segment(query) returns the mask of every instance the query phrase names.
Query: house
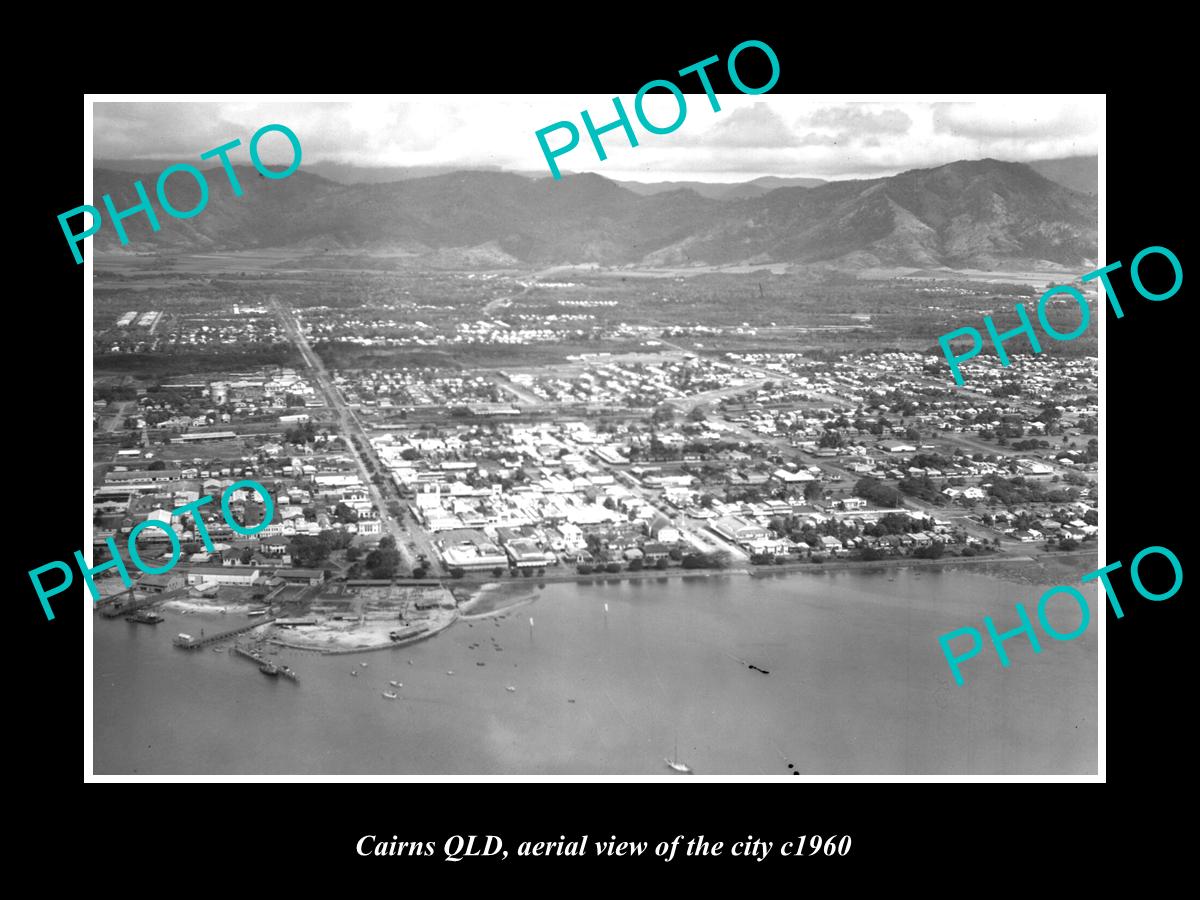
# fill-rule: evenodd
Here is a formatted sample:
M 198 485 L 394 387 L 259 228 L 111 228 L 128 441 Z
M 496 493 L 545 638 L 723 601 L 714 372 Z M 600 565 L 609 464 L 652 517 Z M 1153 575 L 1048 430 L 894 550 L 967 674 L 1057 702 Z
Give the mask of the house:
M 656 541 L 667 544 L 676 543 L 681 539 L 680 532 L 665 515 L 659 514 L 649 521 L 648 532 Z
M 669 555 L 669 549 L 664 543 L 658 542 L 648 542 L 642 546 L 642 553 L 646 561 L 652 563 L 656 562 L 660 559 L 666 559 Z
M 848 511 L 860 510 L 865 508 L 867 504 L 866 499 L 855 497 L 847 497 L 840 500 L 841 509 Z
M 773 536 L 772 537 L 750 541 L 745 545 L 747 550 L 756 555 L 786 556 L 790 553 L 794 546 L 790 540 Z

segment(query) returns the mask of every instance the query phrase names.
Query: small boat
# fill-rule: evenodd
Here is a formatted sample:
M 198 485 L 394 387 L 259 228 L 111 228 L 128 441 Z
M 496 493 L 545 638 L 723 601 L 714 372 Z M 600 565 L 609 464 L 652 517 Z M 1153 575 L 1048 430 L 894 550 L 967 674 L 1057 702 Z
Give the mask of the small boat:
M 407 660 L 407 662 L 409 665 L 413 665 L 413 661 L 411 658 Z
M 454 674 L 453 670 L 447 670 L 446 674 L 450 676 L 451 676 Z
M 212 648 L 212 653 L 220 653 L 224 652 L 224 648 L 216 647 Z
M 676 737 L 674 754 L 672 759 L 668 759 L 664 758 L 664 761 L 668 767 L 674 771 L 686 774 L 693 774 L 692 768 L 685 763 L 679 761 L 678 756 L 677 739 Z
M 506 686 L 506 691 L 511 692 L 515 692 L 515 687 L 510 685 L 511 686 Z
M 368 667 L 368 663 L 365 662 L 361 662 L 360 665 L 363 669 L 364 668 Z
M 352 670 L 350 674 L 354 677 L 357 677 L 358 673 L 358 671 L 356 670 Z
M 390 680 L 389 685 L 393 687 L 398 687 L 403 686 L 398 682 L 394 680 Z
M 258 616 L 265 615 L 267 611 L 266 609 L 257 609 L 255 610 L 251 610 L 247 612 L 247 617 L 254 617 Z
M 279 669 L 273 664 L 267 663 L 260 666 L 259 669 L 263 674 L 273 677 L 278 677 L 279 673 Z
M 398 694 L 392 691 L 385 691 L 381 693 L 385 699 L 392 700 L 398 699 Z

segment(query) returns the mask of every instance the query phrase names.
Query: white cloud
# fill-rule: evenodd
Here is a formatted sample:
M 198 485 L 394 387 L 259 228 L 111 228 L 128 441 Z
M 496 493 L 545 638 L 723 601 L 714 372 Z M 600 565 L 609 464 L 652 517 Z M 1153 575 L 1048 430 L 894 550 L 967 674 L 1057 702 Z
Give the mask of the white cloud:
M 632 96 L 621 96 L 640 142 L 634 149 L 619 128 L 601 136 L 609 159 L 598 160 L 579 115 L 586 108 L 599 126 L 616 118 L 611 95 L 433 95 L 351 98 L 316 101 L 238 99 L 224 102 L 95 102 L 95 158 L 185 161 L 236 137 L 246 143 L 257 128 L 276 121 L 293 129 L 302 142 L 305 163 L 324 161 L 376 166 L 495 166 L 532 173 L 549 173 L 534 132 L 560 120 L 572 121 L 581 132 L 579 146 L 556 160 L 564 173 L 590 171 L 615 179 L 736 181 L 768 174 L 831 178 L 868 177 L 987 156 L 1017 161 L 1096 153 L 1103 121 L 1103 96 L 988 96 L 974 102 L 879 97 L 855 99 L 801 95 L 717 95 L 722 109 L 714 112 L 704 94 L 687 94 L 687 116 L 678 130 L 664 136 L 647 133 L 636 120 Z M 673 122 L 679 109 L 673 96 L 662 91 L 647 94 L 645 110 L 652 123 Z M 270 163 L 291 161 L 286 140 L 263 142 L 264 158 Z

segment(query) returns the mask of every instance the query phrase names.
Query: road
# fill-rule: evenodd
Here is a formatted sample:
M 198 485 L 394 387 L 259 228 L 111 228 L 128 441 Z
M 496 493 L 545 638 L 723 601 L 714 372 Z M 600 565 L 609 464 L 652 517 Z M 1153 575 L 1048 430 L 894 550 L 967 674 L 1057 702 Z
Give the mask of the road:
M 416 567 L 417 559 L 408 546 L 410 538 L 405 528 L 389 512 L 384 495 L 371 478 L 365 462 L 364 451 L 373 453 L 368 436 L 354 412 L 350 409 L 325 368 L 319 356 L 313 351 L 292 311 L 272 297 L 272 306 L 290 339 L 298 349 L 327 405 L 336 415 L 339 434 L 344 437 L 359 470 L 360 479 L 367 489 L 382 525 L 393 538 L 408 570 Z M 379 471 L 385 471 L 376 458 L 374 463 Z

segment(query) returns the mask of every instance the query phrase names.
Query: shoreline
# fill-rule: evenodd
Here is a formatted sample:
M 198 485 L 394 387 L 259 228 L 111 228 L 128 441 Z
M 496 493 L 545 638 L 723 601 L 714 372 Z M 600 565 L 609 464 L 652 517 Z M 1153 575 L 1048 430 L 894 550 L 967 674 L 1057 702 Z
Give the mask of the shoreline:
M 530 579 L 493 580 L 469 586 L 457 581 L 451 588 L 470 595 L 459 604 L 459 612 L 466 618 L 484 618 L 537 600 L 536 593 L 548 584 L 570 582 L 592 584 L 630 580 L 685 578 L 706 578 L 742 575 L 752 578 L 763 578 L 778 575 L 809 574 L 844 571 L 882 571 L 907 568 L 922 569 L 963 568 L 967 570 L 983 567 L 981 574 L 993 574 L 1022 584 L 1036 579 L 1030 576 L 1029 569 L 1035 567 L 1044 571 L 1051 564 L 1061 567 L 1066 562 L 1073 569 L 1077 560 L 1080 576 L 1088 571 L 1097 555 L 1085 550 L 1066 553 L 1027 555 L 992 555 L 930 559 L 907 557 L 874 561 L 858 560 L 836 560 L 819 563 L 789 563 L 782 565 L 746 565 L 725 569 L 683 569 L 677 566 L 666 570 L 623 571 L 618 573 L 595 573 L 584 575 L 562 572 Z M 999 564 L 1006 570 L 1001 573 L 988 573 L 987 568 Z M 480 612 L 474 612 L 478 607 L 486 607 Z M 514 590 L 522 595 L 513 597 Z
M 267 638 L 265 642 L 271 644 L 293 650 L 316 653 L 320 655 L 343 655 L 367 652 L 373 652 L 406 646 L 438 635 L 459 620 L 460 616 L 457 611 L 443 622 L 435 626 L 394 641 L 359 647 L 343 648 L 329 648 L 292 643 L 276 638 Z

